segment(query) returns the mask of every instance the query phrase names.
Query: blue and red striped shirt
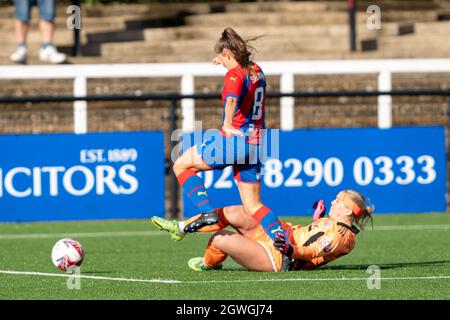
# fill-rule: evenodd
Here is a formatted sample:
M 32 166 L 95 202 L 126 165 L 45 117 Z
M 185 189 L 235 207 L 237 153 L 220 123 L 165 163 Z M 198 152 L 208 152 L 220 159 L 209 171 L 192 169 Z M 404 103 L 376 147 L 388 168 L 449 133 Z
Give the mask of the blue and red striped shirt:
M 234 128 L 242 130 L 248 137 L 247 142 L 253 144 L 258 144 L 261 136 L 260 130 L 265 128 L 265 113 L 266 91 L 266 79 L 264 74 L 261 69 L 257 64 L 252 64 L 252 72 L 248 72 L 248 70 L 243 68 L 239 65 L 227 72 L 225 76 L 224 86 L 222 92 L 222 100 L 224 109 L 228 97 L 235 97 L 238 101 L 237 107 L 234 114 L 232 125 Z

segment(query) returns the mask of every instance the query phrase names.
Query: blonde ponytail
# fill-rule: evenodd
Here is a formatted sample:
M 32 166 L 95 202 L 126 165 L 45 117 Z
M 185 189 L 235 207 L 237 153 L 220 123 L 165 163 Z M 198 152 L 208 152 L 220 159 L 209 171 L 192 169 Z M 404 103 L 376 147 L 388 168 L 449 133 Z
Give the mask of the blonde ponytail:
M 375 207 L 370 201 L 370 200 L 365 198 L 362 194 L 355 190 L 348 189 L 344 191 L 347 196 L 351 198 L 355 203 L 363 212 L 359 215 L 354 217 L 355 224 L 360 230 L 364 230 L 367 223 L 370 219 L 373 227 L 373 217 L 372 217 Z

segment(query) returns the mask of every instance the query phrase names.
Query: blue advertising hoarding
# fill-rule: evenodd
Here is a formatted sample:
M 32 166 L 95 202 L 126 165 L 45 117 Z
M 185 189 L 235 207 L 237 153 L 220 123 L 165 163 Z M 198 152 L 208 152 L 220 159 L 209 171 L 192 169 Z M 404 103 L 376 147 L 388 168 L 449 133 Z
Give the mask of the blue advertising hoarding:
M 370 199 L 375 206 L 377 214 L 390 213 L 444 212 L 446 208 L 446 181 L 445 128 L 438 126 L 430 127 L 401 127 L 388 129 L 368 128 L 296 130 L 279 132 L 279 157 L 265 159 L 261 181 L 262 201 L 279 215 L 309 215 L 313 213 L 312 204 L 319 199 L 324 199 L 328 207 L 338 192 L 344 189 L 355 189 Z M 223 171 L 213 171 L 201 173 L 214 208 L 242 203 L 234 180 L 232 167 L 228 167 Z M 188 217 L 199 212 L 184 196 L 184 215 Z
M 165 177 L 163 132 L 125 132 L 123 133 L 92 133 L 80 135 L 70 134 L 6 135 L 0 136 L 0 149 L 2 153 L 0 160 L 0 221 L 5 222 L 30 221 L 53 221 L 66 220 L 144 218 L 154 215 L 164 216 L 165 210 Z

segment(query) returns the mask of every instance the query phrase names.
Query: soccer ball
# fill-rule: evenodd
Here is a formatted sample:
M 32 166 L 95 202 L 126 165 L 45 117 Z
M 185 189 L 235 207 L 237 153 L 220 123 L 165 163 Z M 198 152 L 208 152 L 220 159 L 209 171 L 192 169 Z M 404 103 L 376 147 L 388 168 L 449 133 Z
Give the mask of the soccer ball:
M 52 250 L 51 256 L 53 264 L 59 269 L 65 271 L 76 266 L 80 266 L 83 261 L 84 257 L 84 251 L 82 245 L 78 242 L 69 238 L 65 238 L 58 241 L 54 246 Z

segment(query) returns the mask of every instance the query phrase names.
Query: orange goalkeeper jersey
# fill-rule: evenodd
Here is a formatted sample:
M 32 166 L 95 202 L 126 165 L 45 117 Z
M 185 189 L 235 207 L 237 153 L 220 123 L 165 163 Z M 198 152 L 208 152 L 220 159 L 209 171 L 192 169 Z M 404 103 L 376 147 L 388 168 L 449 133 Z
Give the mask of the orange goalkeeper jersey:
M 355 242 L 355 236 L 359 231 L 356 227 L 347 225 L 329 218 L 321 218 L 306 226 L 294 225 L 283 222 L 282 225 L 290 242 L 294 249 L 294 252 L 292 256 L 295 260 L 294 267 L 295 270 L 304 269 L 311 269 L 327 263 L 339 257 L 348 253 L 354 248 Z

